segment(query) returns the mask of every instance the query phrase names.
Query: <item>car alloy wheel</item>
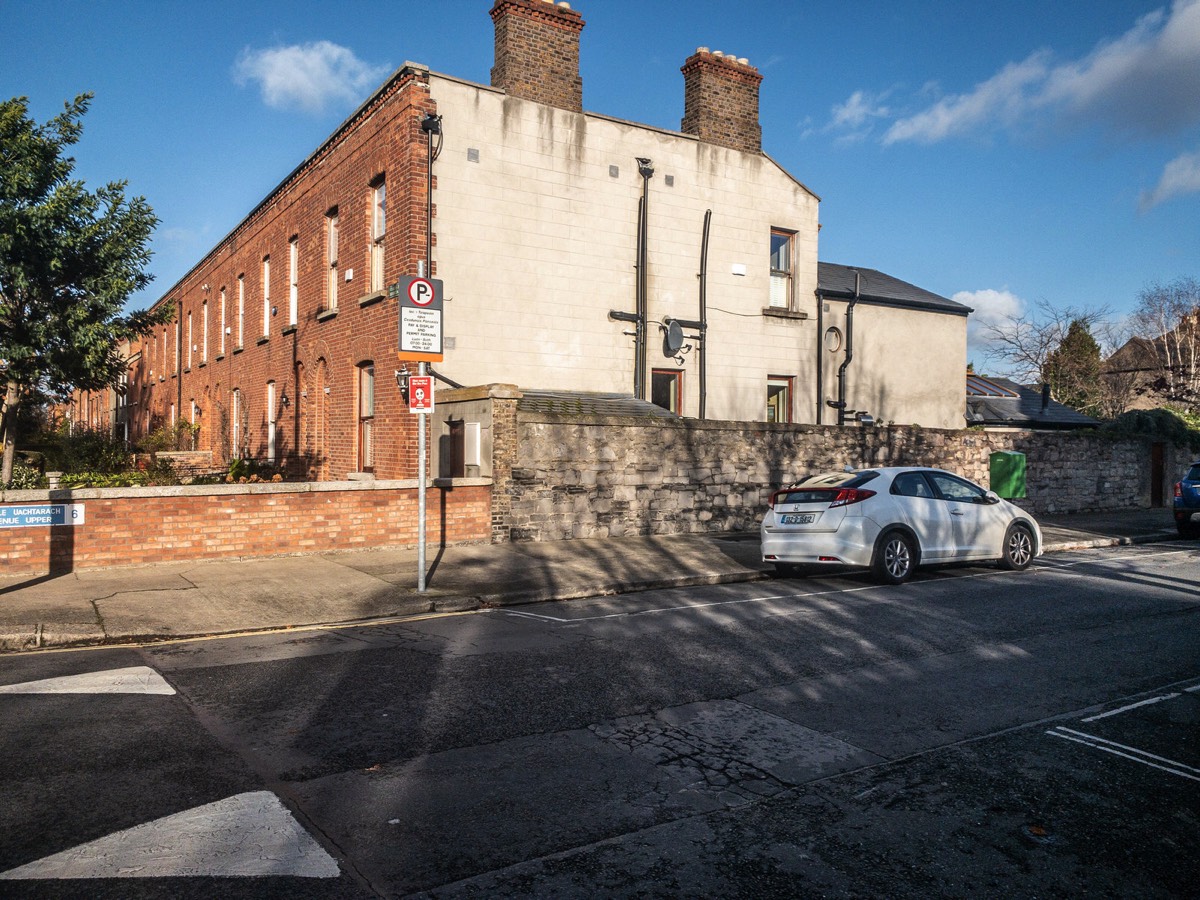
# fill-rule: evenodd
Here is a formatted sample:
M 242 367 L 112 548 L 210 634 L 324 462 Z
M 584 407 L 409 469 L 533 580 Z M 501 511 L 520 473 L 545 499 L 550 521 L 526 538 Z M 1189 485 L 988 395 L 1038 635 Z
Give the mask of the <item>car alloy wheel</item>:
M 1032 560 L 1034 551 L 1032 535 L 1026 525 L 1014 524 L 1009 529 L 1006 535 L 1001 563 L 1004 568 L 1012 570 L 1023 570 L 1028 567 Z
M 884 538 L 876 553 L 873 566 L 876 576 L 885 583 L 900 584 L 908 580 L 912 575 L 915 563 L 913 545 L 909 538 L 900 532 L 894 531 L 888 533 Z

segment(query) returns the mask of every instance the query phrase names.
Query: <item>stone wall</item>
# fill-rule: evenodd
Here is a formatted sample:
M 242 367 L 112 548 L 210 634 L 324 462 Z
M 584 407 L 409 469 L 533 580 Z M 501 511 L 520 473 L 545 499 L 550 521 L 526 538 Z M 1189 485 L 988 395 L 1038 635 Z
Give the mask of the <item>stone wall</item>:
M 637 534 L 671 534 L 754 530 L 773 490 L 804 475 L 846 466 L 927 465 L 951 470 L 989 487 L 989 457 L 995 451 L 1018 451 L 1027 454 L 1027 497 L 1016 501 L 1036 514 L 1150 507 L 1150 441 L 1111 438 L 1094 433 L 922 429 L 917 427 L 841 428 L 829 426 L 572 417 L 521 412 L 518 417 L 519 446 L 509 488 L 509 537 L 514 540 L 549 540 Z M 1190 450 L 1167 446 L 1164 480 L 1168 486 L 1190 457 Z

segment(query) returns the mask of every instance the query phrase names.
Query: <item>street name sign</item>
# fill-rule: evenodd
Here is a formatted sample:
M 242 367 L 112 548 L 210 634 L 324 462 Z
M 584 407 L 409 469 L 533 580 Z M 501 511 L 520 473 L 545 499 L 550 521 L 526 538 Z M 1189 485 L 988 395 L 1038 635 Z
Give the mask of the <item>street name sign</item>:
M 0 528 L 64 526 L 73 526 L 85 524 L 84 504 L 42 504 L 22 506 L 0 506 Z

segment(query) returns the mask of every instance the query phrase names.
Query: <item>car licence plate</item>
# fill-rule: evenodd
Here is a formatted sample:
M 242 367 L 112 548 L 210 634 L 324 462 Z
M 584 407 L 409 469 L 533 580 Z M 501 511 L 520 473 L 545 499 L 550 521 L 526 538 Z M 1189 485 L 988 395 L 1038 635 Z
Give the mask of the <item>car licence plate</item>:
M 816 514 L 785 514 L 781 516 L 781 524 L 787 525 L 806 524 L 812 524 L 816 519 Z

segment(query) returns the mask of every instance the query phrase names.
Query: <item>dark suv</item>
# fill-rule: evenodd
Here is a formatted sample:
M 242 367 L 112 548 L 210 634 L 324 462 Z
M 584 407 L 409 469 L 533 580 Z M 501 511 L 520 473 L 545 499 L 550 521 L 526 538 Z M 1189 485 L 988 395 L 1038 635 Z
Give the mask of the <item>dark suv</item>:
M 1195 535 L 1200 524 L 1200 461 L 1193 463 L 1185 477 L 1174 485 L 1174 516 L 1180 535 L 1185 537 Z

